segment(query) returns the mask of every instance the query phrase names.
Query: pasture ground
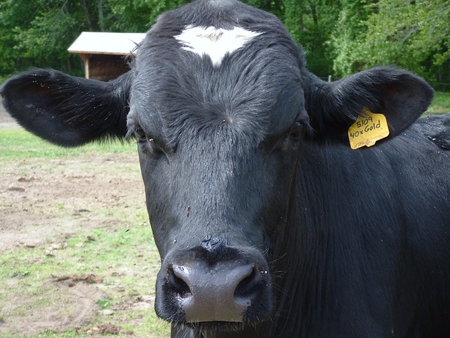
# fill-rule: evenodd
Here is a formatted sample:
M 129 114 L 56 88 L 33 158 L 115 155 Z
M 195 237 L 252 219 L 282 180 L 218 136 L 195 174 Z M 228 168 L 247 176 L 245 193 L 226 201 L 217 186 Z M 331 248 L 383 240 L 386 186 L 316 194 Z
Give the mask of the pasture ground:
M 32 337 L 103 337 L 107 335 L 122 337 L 169 337 L 168 324 L 156 318 L 153 310 L 155 277 L 159 267 L 159 257 L 153 241 L 145 207 L 144 191 L 135 144 L 118 144 L 96 145 L 73 149 L 64 149 L 50 145 L 23 131 L 4 111 L 2 106 L 0 113 L 0 336 L 5 338 Z

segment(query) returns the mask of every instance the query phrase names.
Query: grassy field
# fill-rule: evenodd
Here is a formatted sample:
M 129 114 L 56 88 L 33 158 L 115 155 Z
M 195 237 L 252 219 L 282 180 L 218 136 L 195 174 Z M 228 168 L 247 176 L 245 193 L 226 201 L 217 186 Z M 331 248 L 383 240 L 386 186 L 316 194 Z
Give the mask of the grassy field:
M 43 338 L 56 337 L 94 337 L 112 334 L 117 337 L 166 337 L 170 336 L 168 324 L 157 318 L 153 310 L 155 278 L 160 265 L 159 256 L 153 240 L 145 206 L 135 144 L 114 143 L 105 145 L 90 145 L 80 148 L 66 149 L 53 146 L 22 130 L 0 130 L 0 174 L 3 180 L 0 190 L 0 245 L 0 281 L 0 336 L 4 338 L 35 337 Z M 80 323 L 76 322 L 77 317 L 84 316 L 88 310 L 90 314 Z M 124 181 L 114 182 L 115 175 L 125 176 Z M 10 236 L 19 236 L 20 240 L 7 241 Z M 84 304 L 78 310 L 80 298 L 82 293 Z M 88 204 L 78 204 L 77 199 L 86 200 Z M 31 326 L 28 331 L 19 328 L 25 325 Z M 70 182 L 79 182 L 71 186 Z
M 64 304 L 58 299 L 53 299 L 48 290 L 48 282 L 58 278 L 63 279 L 69 276 L 79 276 L 83 278 L 88 273 L 102 279 L 97 286 L 104 295 L 96 301 L 98 312 L 86 327 L 74 328 L 58 333 L 47 330 L 32 337 L 87 337 L 103 326 L 112 324 L 119 332 L 118 337 L 126 337 L 132 335 L 139 337 L 165 337 L 169 336 L 167 324 L 157 319 L 150 304 L 147 309 L 138 309 L 133 306 L 132 300 L 150 294 L 154 297 L 154 291 L 149 292 L 154 283 L 154 277 L 157 272 L 157 253 L 151 248 L 153 244 L 151 234 L 148 227 L 135 227 L 126 231 L 118 230 L 93 230 L 64 240 L 59 243 L 54 242 L 49 246 L 17 249 L 2 253 L 0 260 L 0 288 L 10 295 L 20 293 L 21 297 L 34 300 L 24 306 L 14 308 L 12 312 L 3 313 L 0 321 L 7 321 L 14 317 L 27 315 L 31 307 L 47 311 L 51 302 L 59 302 L 60 311 L 71 310 L 64 308 L 72 304 Z M 22 337 L 22 334 L 11 334 L 3 333 L 2 338 Z M 53 247 L 56 253 L 48 253 L 48 247 Z M 127 299 L 131 306 L 122 305 Z M 2 297 L 0 302 L 8 300 Z
M 446 92 L 435 92 L 435 95 L 431 105 L 430 106 L 427 111 L 427 112 L 431 113 L 436 114 L 436 113 L 441 114 L 443 113 L 448 114 L 450 113 L 450 93 Z

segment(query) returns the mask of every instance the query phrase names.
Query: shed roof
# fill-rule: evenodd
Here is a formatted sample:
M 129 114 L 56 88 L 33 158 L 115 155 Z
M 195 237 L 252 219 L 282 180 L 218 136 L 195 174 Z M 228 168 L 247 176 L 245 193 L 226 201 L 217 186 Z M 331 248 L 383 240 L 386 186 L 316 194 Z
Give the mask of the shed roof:
M 80 54 L 99 54 L 122 55 L 127 55 L 131 53 L 138 43 L 139 44 L 144 38 L 146 33 L 124 33 L 102 32 L 82 32 L 81 34 L 68 49 L 68 52 Z

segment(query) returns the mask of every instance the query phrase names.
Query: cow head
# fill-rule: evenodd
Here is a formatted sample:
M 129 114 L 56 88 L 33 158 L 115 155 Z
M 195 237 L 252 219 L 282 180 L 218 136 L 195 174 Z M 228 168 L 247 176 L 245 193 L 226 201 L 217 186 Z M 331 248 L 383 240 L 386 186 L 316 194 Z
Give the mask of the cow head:
M 299 144 L 309 127 L 304 105 L 300 54 L 286 32 L 261 27 L 261 14 L 222 20 L 219 25 L 214 19 L 194 22 L 185 8 L 162 16 L 150 31 L 140 49 L 136 62 L 127 123 L 129 131 L 137 136 L 142 171 L 146 188 L 147 204 L 156 242 L 163 261 L 158 278 L 156 309 L 161 317 L 179 322 L 254 322 L 269 316 L 273 308 L 272 283 L 267 256 L 271 253 L 274 240 L 288 217 L 290 188 L 294 180 Z M 194 12 L 206 12 L 208 8 L 196 7 Z M 235 20 L 248 23 L 242 27 L 236 26 Z M 217 50 L 228 41 L 227 49 Z M 274 22 L 273 17 L 264 13 L 267 18 Z M 198 17 L 206 18 L 208 14 L 203 13 Z
M 296 176 L 302 165 L 302 146 L 311 142 L 346 144 L 345 133 L 365 107 L 375 112 L 382 111 L 387 117 L 392 137 L 403 131 L 424 111 L 432 96 L 432 91 L 422 80 L 407 72 L 391 68 L 379 68 L 363 72 L 334 83 L 323 82 L 305 70 L 303 55 L 279 21 L 272 15 L 233 1 L 202 0 L 161 16 L 140 47 L 130 72 L 109 83 L 75 78 L 53 70 L 30 70 L 11 79 L 1 87 L 5 108 L 26 128 L 49 141 L 65 146 L 75 146 L 107 137 L 136 137 L 150 220 L 162 261 L 157 283 L 156 310 L 159 316 L 173 323 L 211 329 L 234 327 L 231 323 L 257 323 L 274 315 L 276 285 L 287 267 L 279 264 L 282 258 L 294 251 L 284 245 L 286 239 L 301 223 L 294 224 L 296 205 Z

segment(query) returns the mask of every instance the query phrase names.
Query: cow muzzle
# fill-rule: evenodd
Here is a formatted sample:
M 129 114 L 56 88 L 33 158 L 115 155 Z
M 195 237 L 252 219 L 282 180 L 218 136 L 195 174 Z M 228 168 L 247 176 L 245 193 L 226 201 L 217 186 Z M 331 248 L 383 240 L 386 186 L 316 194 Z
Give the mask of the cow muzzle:
M 222 242 L 214 246 L 204 245 L 188 250 L 174 251 L 167 255 L 158 276 L 157 287 L 156 310 L 159 316 L 169 321 L 179 323 L 224 322 L 255 322 L 268 317 L 272 310 L 272 293 L 271 280 L 267 264 L 263 256 L 253 248 L 238 248 L 230 247 Z

